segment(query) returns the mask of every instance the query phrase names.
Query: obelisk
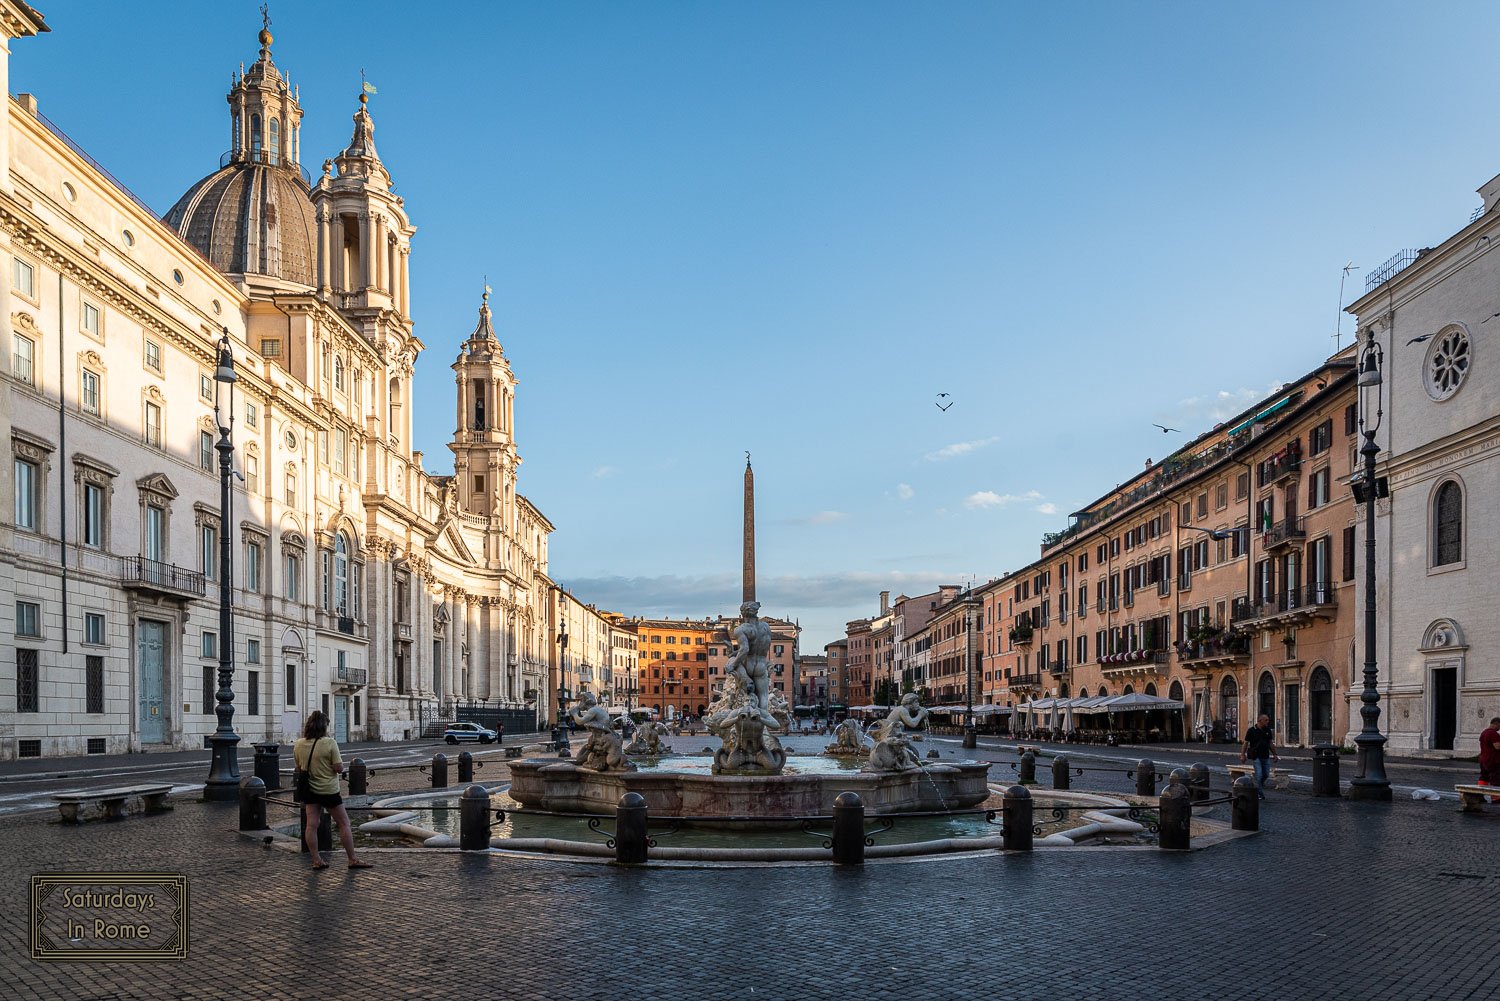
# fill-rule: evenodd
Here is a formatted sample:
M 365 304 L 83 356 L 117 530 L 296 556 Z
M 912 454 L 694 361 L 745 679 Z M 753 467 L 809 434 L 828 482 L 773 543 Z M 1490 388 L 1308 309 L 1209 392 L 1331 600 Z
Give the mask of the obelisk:
M 754 481 L 749 451 L 746 455 L 747 461 L 744 476 L 743 551 L 742 558 L 742 602 L 746 603 L 755 601 L 755 532 L 754 509 Z

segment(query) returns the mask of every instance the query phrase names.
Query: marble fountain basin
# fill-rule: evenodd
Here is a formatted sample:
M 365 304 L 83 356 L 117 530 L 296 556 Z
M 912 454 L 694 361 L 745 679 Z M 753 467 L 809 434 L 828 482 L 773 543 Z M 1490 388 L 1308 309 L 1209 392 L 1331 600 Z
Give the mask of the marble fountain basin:
M 645 798 L 650 817 L 703 818 L 700 822 L 710 827 L 714 819 L 735 820 L 737 827 L 786 825 L 793 818 L 830 815 L 836 797 L 845 791 L 859 794 L 868 815 L 969 809 L 985 801 L 990 794 L 985 781 L 990 764 L 982 762 L 929 763 L 922 769 L 892 773 L 858 772 L 840 759 L 817 755 L 791 756 L 782 775 L 713 775 L 707 756 L 665 755 L 659 758 L 637 758 L 635 772 L 597 772 L 563 760 L 536 758 L 510 763 L 510 797 L 530 809 L 611 814 L 625 792 L 636 792 Z

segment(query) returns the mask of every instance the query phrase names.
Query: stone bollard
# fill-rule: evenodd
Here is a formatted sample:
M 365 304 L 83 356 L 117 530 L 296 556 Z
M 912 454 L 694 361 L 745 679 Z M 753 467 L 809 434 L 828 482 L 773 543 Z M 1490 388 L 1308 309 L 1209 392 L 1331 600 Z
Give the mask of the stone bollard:
M 1193 801 L 1201 801 L 1210 798 L 1210 774 L 1207 766 L 1201 763 L 1196 763 L 1189 768 L 1187 774 L 1187 784 L 1190 790 Z
M 1154 763 L 1151 759 L 1141 759 L 1138 763 L 1135 771 L 1136 795 L 1148 797 L 1155 794 L 1156 773 Z
M 1024 786 L 1018 784 L 1007 789 L 1004 794 L 1002 812 L 1004 849 L 1012 851 L 1032 851 L 1034 838 L 1034 803 L 1030 793 Z
M 262 780 L 266 790 L 276 790 L 281 788 L 279 765 L 279 744 L 275 742 L 262 742 L 254 744 L 254 775 Z
M 1259 815 L 1259 789 L 1254 779 L 1249 776 L 1238 776 L 1231 787 L 1232 809 L 1232 829 L 1240 831 L 1256 831 L 1260 830 Z
M 1036 783 L 1035 770 L 1036 759 L 1034 753 L 1028 750 L 1021 755 L 1019 764 L 1018 781 L 1024 785 Z
M 1176 850 L 1185 851 L 1190 849 L 1191 834 L 1192 794 L 1186 783 L 1186 773 L 1181 769 L 1173 769 L 1167 787 L 1162 791 L 1159 802 L 1159 847 L 1164 850 Z
M 470 785 L 464 790 L 460 802 L 460 849 L 466 851 L 482 851 L 490 848 L 491 826 L 491 816 L 489 794 L 482 786 Z
M 463 751 L 458 756 L 458 781 L 461 783 L 471 783 L 474 779 L 474 766 L 473 755 L 467 751 Z
M 448 760 L 445 754 L 439 752 L 434 754 L 431 765 L 431 788 L 446 788 L 448 784 Z
M 843 792 L 834 800 L 833 813 L 832 847 L 834 863 L 844 865 L 863 865 L 865 856 L 864 807 L 861 797 L 855 792 Z
M 1051 765 L 1053 786 L 1054 790 L 1068 790 L 1070 786 L 1070 773 L 1069 762 L 1065 755 L 1058 754 L 1053 760 Z
M 617 802 L 615 839 L 615 862 L 623 864 L 643 864 L 647 861 L 649 844 L 648 825 L 648 806 L 644 796 L 635 792 L 627 792 Z
M 252 776 L 242 783 L 239 790 L 240 818 L 239 831 L 258 831 L 268 828 L 265 797 L 266 793 L 266 785 L 260 777 Z
M 351 796 L 362 796 L 368 794 L 368 783 L 369 771 L 365 762 L 360 758 L 354 758 L 349 765 L 348 772 L 349 792 Z

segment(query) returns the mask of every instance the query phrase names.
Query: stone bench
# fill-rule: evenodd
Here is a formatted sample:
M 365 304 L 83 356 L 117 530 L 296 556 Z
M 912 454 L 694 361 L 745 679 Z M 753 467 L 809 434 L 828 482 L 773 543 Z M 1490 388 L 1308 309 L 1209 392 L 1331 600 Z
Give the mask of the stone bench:
M 510 759 L 522 757 L 523 749 L 521 745 L 514 745 L 512 746 L 507 746 L 503 748 L 505 758 Z
M 128 808 L 138 805 L 140 812 L 153 813 L 171 809 L 167 801 L 172 788 L 171 784 L 134 786 L 74 793 L 62 793 L 52 795 L 58 804 L 63 821 L 67 823 L 78 823 L 90 818 L 83 816 L 85 808 L 96 807 L 105 820 L 121 820 L 127 813 L 136 811 Z
M 1454 787 L 1461 800 L 1464 812 L 1478 812 L 1486 801 L 1494 797 L 1500 797 L 1500 786 L 1496 786 L 1473 784 L 1458 784 Z
M 1286 790 L 1290 785 L 1291 769 L 1272 767 L 1268 783 L 1271 788 L 1280 791 Z M 1242 775 L 1254 778 L 1254 765 L 1247 764 L 1230 764 L 1226 766 L 1231 780 Z

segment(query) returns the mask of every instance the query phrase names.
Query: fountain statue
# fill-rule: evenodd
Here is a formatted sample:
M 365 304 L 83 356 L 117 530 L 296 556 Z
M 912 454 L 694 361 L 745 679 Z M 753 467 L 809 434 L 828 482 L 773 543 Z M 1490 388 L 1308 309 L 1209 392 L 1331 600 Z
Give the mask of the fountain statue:
M 825 754 L 841 757 L 866 757 L 869 753 L 869 747 L 857 721 L 845 718 L 835 729 L 835 741 L 825 747 Z
M 920 705 L 919 697 L 914 693 L 907 693 L 900 705 L 893 708 L 877 729 L 876 741 L 864 770 L 878 772 L 898 772 L 924 767 L 911 741 L 921 738 L 917 732 L 927 723 L 928 711 Z
M 724 742 L 714 757 L 713 770 L 714 774 L 779 774 L 785 765 L 786 753 L 772 731 L 786 727 L 786 716 L 780 719 L 772 712 L 769 655 L 772 639 L 770 626 L 758 618 L 759 602 L 747 601 L 741 605 L 741 624 L 732 632 L 737 649 L 726 665 L 726 682 L 705 717 L 707 728 Z
M 576 765 L 601 772 L 622 771 L 634 771 L 636 766 L 624 757 L 620 736 L 613 730 L 607 711 L 597 703 L 592 693 L 584 691 L 579 698 L 577 703 L 569 712 L 569 716 L 580 726 L 586 729 L 587 739 L 573 760 Z
M 658 756 L 667 752 L 669 747 L 662 740 L 667 734 L 667 727 L 663 724 L 648 720 L 640 725 L 630 743 L 623 749 L 626 755 L 639 755 Z

